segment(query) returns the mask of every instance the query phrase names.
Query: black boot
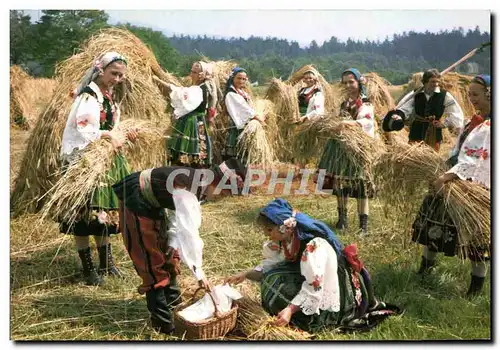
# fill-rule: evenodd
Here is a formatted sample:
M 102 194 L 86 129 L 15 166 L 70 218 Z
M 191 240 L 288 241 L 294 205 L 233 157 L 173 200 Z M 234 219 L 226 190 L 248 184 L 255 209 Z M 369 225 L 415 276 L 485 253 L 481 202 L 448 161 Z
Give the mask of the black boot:
M 420 268 L 417 273 L 418 274 L 423 274 L 429 272 L 435 265 L 435 261 L 433 260 L 429 260 L 422 256 L 422 258 Z
M 169 306 L 165 296 L 164 288 L 160 288 L 156 289 L 152 289 L 146 293 L 147 305 L 148 309 L 151 314 L 151 326 L 157 331 L 161 333 L 168 334 L 172 333 L 175 329 L 173 321 L 172 308 L 173 307 Z
M 360 214 L 359 217 L 360 226 L 359 227 L 361 230 L 361 235 L 365 235 L 369 232 L 367 230 L 368 218 L 368 214 Z
M 108 274 L 115 277 L 123 277 L 123 275 L 114 264 L 114 260 L 112 254 L 110 242 L 106 245 L 104 245 L 97 248 L 98 250 L 100 263 L 99 266 L 99 273 L 104 274 Z
M 78 251 L 79 256 L 82 262 L 83 270 L 83 276 L 85 277 L 87 285 L 99 286 L 103 284 L 103 279 L 98 273 L 96 269 L 93 264 L 91 252 L 90 247 Z
M 471 281 L 469 289 L 466 296 L 469 297 L 473 297 L 479 294 L 482 289 L 483 285 L 484 285 L 485 277 L 478 277 L 480 276 L 471 275 Z
M 346 229 L 348 228 L 348 221 L 347 212 L 347 208 L 338 208 L 338 222 L 337 222 L 335 227 L 339 230 Z
M 181 303 L 181 296 L 180 289 L 176 281 L 176 278 L 171 276 L 170 283 L 169 285 L 164 288 L 164 293 L 167 304 L 169 307 L 174 308 Z

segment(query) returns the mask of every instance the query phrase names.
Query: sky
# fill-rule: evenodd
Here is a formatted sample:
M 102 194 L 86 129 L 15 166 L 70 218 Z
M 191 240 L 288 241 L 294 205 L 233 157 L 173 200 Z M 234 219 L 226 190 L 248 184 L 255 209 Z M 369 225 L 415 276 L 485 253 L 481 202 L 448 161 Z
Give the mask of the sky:
M 308 46 L 313 39 L 320 45 L 332 36 L 344 41 L 350 38 L 357 40 L 383 40 L 388 36 L 390 40 L 393 34 L 413 30 L 419 32 L 429 31 L 434 32 L 462 27 L 466 30 L 479 26 L 481 31 L 490 31 L 490 11 L 486 10 L 106 10 L 110 17 L 110 23 L 114 24 L 127 22 L 161 31 L 168 36 L 175 34 L 203 35 L 221 37 L 243 37 L 256 36 L 265 37 L 270 36 L 296 41 L 303 47 Z M 40 17 L 40 11 L 28 11 L 34 21 Z

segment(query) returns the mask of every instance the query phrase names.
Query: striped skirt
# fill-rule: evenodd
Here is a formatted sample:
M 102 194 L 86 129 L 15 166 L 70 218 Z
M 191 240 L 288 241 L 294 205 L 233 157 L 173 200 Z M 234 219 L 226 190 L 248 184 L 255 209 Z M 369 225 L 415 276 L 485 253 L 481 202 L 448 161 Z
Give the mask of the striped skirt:
M 364 199 L 365 198 L 373 198 L 375 190 L 372 182 L 367 178 L 363 166 L 354 162 L 352 158 L 347 155 L 346 151 L 341 143 L 334 139 L 330 139 L 327 144 L 317 167 L 319 170 L 326 169 L 325 189 L 333 189 L 333 194 L 340 196 Z

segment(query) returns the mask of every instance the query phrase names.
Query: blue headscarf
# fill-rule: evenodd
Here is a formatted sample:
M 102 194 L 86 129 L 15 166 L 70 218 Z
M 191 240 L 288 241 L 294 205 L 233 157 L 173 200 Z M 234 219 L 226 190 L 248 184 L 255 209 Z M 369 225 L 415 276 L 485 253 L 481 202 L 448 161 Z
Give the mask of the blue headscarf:
M 477 79 L 481 80 L 485 83 L 486 87 L 491 87 L 491 79 L 490 75 L 484 74 L 480 74 L 475 77 L 475 79 Z
M 309 240 L 318 237 L 323 238 L 329 242 L 339 256 L 342 254 L 342 246 L 335 234 L 325 223 L 314 219 L 304 213 L 298 212 L 295 217 L 297 224 L 296 228 L 297 230 L 297 238 L 300 240 Z M 275 224 L 279 226 L 283 225 L 284 221 L 292 217 L 293 209 L 287 201 L 281 198 L 278 198 L 268 203 L 268 205 L 261 210 L 260 213 L 265 216 Z
M 225 92 L 226 95 L 228 93 L 230 88 L 233 84 L 234 78 L 238 73 L 243 72 L 247 73 L 248 72 L 244 69 L 240 67 L 234 67 L 226 83 Z
M 490 75 L 485 74 L 481 74 L 474 77 L 472 81 L 474 82 L 475 81 L 480 84 L 484 86 L 486 91 L 486 95 L 488 99 L 491 99 L 491 79 Z
M 362 95 L 366 97 L 366 89 L 364 84 L 362 81 L 362 75 L 359 70 L 358 70 L 355 68 L 349 68 L 342 73 L 341 77 L 345 76 L 344 75 L 349 73 L 354 75 L 360 87 L 360 88 Z

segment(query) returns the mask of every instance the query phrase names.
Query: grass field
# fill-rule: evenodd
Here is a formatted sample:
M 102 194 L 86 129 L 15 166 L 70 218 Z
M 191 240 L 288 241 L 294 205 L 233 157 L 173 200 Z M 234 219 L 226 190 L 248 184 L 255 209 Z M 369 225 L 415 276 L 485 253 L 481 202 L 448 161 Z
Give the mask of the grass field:
M 127 277 L 121 280 L 106 278 L 104 287 L 86 287 L 79 277 L 80 263 L 71 237 L 60 234 L 54 222 L 39 223 L 37 215 L 25 215 L 11 221 L 10 269 L 11 287 L 11 339 L 16 340 L 153 340 L 175 339 L 157 334 L 148 327 L 148 313 L 145 299 L 136 292 L 140 281 L 125 250 L 120 236 L 112 238 L 115 261 Z M 371 333 L 342 335 L 334 332 L 324 332 L 317 335 L 317 339 L 342 340 L 463 340 L 491 338 L 490 281 L 488 276 L 483 293 L 472 301 L 464 298 L 470 279 L 470 262 L 439 256 L 439 265 L 434 273 L 422 279 L 415 274 L 420 260 L 420 247 L 410 241 L 409 228 L 415 213 L 394 213 L 389 219 L 383 215 L 382 203 L 374 199 L 370 204 L 369 236 L 362 239 L 355 232 L 358 225 L 355 200 L 350 200 L 349 205 L 350 231 L 337 233 L 344 244 L 356 243 L 361 257 L 372 274 L 377 296 L 382 300 L 398 305 L 405 310 L 403 315 L 389 319 Z M 232 197 L 204 205 L 201 235 L 205 243 L 204 268 L 210 279 L 215 281 L 233 273 L 255 266 L 260 260 L 263 236 L 252 223 L 256 214 L 273 196 L 258 194 L 251 197 Z M 333 226 L 337 216 L 336 199 L 332 196 L 293 196 L 288 198 L 293 206 Z M 26 143 L 28 132 L 11 128 L 11 177 L 16 174 Z M 184 266 L 180 281 L 184 287 L 192 287 L 194 279 Z M 250 285 L 248 289 L 257 296 L 258 285 Z

